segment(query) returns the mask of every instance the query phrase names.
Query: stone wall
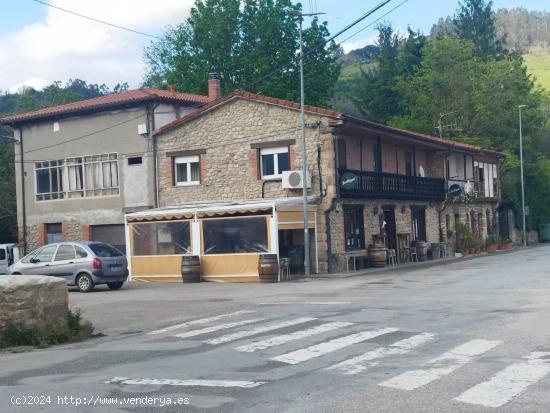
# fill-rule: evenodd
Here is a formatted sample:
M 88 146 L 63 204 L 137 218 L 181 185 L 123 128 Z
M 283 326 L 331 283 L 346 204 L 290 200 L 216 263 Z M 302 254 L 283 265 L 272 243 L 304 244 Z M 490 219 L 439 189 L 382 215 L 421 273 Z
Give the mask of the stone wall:
M 59 278 L 35 275 L 5 275 L 0 277 L 0 330 L 10 323 L 15 324 L 21 323 L 30 326 L 43 326 L 51 322 L 64 319 L 68 312 L 68 292 L 66 281 Z

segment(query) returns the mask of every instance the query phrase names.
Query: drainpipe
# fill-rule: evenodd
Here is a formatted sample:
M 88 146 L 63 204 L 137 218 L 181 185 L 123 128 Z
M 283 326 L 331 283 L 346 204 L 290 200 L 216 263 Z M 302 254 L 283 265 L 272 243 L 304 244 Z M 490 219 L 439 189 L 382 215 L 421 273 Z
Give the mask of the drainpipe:
M 22 212 L 22 222 L 23 230 L 22 234 L 23 250 L 23 255 L 26 255 L 27 251 L 27 243 L 26 230 L 27 226 L 26 215 L 26 203 L 25 184 L 24 157 L 23 134 L 23 130 L 21 127 L 19 130 L 19 137 L 20 159 L 21 188 Z
M 159 104 L 157 103 L 153 105 L 148 105 L 147 115 L 148 121 L 148 137 L 152 145 L 153 160 L 154 164 L 153 169 L 153 175 L 154 197 L 154 207 L 158 208 L 160 203 L 159 200 L 159 194 L 158 171 L 157 146 L 156 137 L 153 132 L 155 127 L 154 117 L 154 113 Z

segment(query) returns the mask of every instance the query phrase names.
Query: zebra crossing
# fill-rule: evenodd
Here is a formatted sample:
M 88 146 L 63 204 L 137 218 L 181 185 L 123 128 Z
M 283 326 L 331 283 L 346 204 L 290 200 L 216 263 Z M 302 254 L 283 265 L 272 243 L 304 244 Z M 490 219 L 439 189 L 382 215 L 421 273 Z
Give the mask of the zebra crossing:
M 395 326 L 363 328 L 358 321 L 336 320 L 334 315 L 326 320 L 320 317 L 300 317 L 278 318 L 257 315 L 255 310 L 242 310 L 184 322 L 146 333 L 156 339 L 170 337 L 182 340 L 198 341 L 214 350 L 224 346 L 238 353 L 254 353 L 268 361 L 278 363 L 281 368 L 307 364 L 316 358 L 325 364 L 320 371 L 345 377 L 369 374 L 368 370 L 374 367 L 384 367 L 383 361 L 401 357 L 414 353 L 420 355 L 426 350 L 441 337 L 434 332 L 416 332 L 403 330 Z M 550 372 L 550 352 L 535 351 L 496 372 L 491 376 L 458 395 L 450 395 L 453 400 L 465 404 L 489 407 L 500 407 L 510 402 L 541 380 L 545 379 Z M 421 389 L 462 369 L 466 369 L 506 344 L 501 341 L 478 338 L 461 343 L 423 364 L 419 368 L 400 372 L 388 379 L 376 384 L 381 388 L 397 391 L 413 391 Z M 144 384 L 187 386 L 253 388 L 269 385 L 265 378 L 258 380 L 159 379 L 115 377 L 105 383 L 125 385 Z M 346 349 L 354 354 L 342 359 Z M 383 345 L 376 344 L 384 339 L 389 342 Z

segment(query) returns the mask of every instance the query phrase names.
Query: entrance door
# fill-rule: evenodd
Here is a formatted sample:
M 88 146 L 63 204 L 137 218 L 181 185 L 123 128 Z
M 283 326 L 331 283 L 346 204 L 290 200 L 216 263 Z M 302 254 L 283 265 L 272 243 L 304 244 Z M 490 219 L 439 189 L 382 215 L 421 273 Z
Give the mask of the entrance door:
M 412 226 L 412 237 L 414 241 L 420 240 L 421 241 L 426 241 L 426 225 L 425 208 L 421 207 L 415 207 L 411 206 Z
M 396 227 L 395 212 L 394 208 L 384 209 L 384 215 L 385 227 L 384 225 L 385 239 L 386 247 L 389 249 L 393 249 L 397 251 L 397 240 Z
M 343 209 L 344 211 L 344 220 L 345 242 L 345 250 L 349 251 L 365 249 L 364 229 L 363 212 L 363 205 L 344 205 Z

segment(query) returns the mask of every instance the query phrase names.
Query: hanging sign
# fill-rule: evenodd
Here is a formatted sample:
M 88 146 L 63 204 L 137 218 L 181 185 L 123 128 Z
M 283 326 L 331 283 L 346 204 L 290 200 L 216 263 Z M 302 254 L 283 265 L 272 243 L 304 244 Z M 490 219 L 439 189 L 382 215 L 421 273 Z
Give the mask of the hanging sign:
M 358 177 L 356 174 L 349 172 L 345 173 L 341 176 L 341 187 L 344 189 L 348 190 L 352 190 L 356 188 L 358 183 Z

